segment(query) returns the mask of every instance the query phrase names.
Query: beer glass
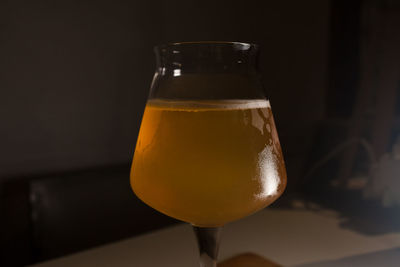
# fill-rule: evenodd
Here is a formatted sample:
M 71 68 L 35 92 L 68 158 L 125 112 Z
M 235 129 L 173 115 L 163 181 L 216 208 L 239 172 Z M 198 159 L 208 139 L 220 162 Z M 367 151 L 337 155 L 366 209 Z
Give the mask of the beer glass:
M 162 45 L 155 47 L 156 59 L 156 70 L 145 109 L 135 150 L 131 171 L 131 185 L 134 192 L 142 201 L 162 213 L 193 225 L 200 249 L 200 266 L 207 267 L 216 266 L 219 230 L 224 224 L 245 217 L 266 207 L 281 195 L 286 185 L 286 170 L 269 100 L 260 81 L 257 69 L 258 46 L 254 44 L 234 42 L 187 42 Z

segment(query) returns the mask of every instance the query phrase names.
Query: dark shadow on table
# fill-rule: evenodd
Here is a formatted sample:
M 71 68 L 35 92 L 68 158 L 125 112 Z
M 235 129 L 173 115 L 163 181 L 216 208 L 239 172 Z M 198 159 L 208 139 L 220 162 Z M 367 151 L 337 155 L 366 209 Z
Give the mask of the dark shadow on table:
M 298 209 L 300 206 L 295 204 L 301 202 L 301 209 L 305 209 L 313 211 L 317 213 L 325 209 L 330 209 L 339 213 L 340 227 L 366 235 L 379 235 L 391 233 L 400 232 L 400 207 L 383 207 L 378 201 L 372 200 L 365 200 L 362 196 L 361 192 L 357 192 L 338 190 L 326 187 L 320 187 L 319 191 L 309 190 L 302 193 L 297 192 L 295 193 L 287 192 L 279 199 L 268 208 L 275 209 Z
M 400 248 L 392 249 L 369 253 L 348 257 L 336 260 L 325 261 L 295 266 L 298 267 L 384 267 L 395 267 L 399 266 L 400 262 Z

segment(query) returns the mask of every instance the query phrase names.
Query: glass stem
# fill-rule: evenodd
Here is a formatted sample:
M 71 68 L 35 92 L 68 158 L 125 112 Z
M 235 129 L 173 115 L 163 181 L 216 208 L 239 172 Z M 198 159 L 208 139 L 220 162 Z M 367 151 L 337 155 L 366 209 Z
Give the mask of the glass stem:
M 218 254 L 220 237 L 220 233 L 221 227 L 199 227 L 193 226 L 194 231 L 196 235 L 197 240 L 200 254 L 200 267 L 217 267 L 217 258 Z

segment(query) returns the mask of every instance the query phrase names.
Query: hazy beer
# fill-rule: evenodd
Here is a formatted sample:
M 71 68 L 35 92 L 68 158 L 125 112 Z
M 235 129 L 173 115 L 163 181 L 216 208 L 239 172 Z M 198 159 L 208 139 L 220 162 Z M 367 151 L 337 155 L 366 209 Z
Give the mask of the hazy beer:
M 219 226 L 248 215 L 259 210 L 273 202 L 284 190 L 286 183 L 286 173 L 280 146 L 269 103 L 267 100 L 229 100 L 207 101 L 166 101 L 154 99 L 147 103 L 143 117 L 132 166 L 131 177 L 131 185 L 137 196 L 153 208 L 170 216 L 199 226 L 210 227 Z

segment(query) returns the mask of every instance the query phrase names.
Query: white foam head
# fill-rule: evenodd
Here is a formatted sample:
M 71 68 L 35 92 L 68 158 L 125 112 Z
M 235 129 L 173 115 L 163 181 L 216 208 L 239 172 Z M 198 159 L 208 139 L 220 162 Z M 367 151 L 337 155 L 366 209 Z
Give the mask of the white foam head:
M 243 109 L 249 109 L 270 108 L 270 104 L 269 100 L 261 99 L 239 99 L 217 100 L 195 100 L 197 101 L 189 100 L 172 100 L 156 99 L 152 99 L 148 101 L 148 105 L 155 107 L 173 109 L 182 110 L 180 109 L 189 110 L 197 110 L 230 109 L 236 109 L 234 110 Z

